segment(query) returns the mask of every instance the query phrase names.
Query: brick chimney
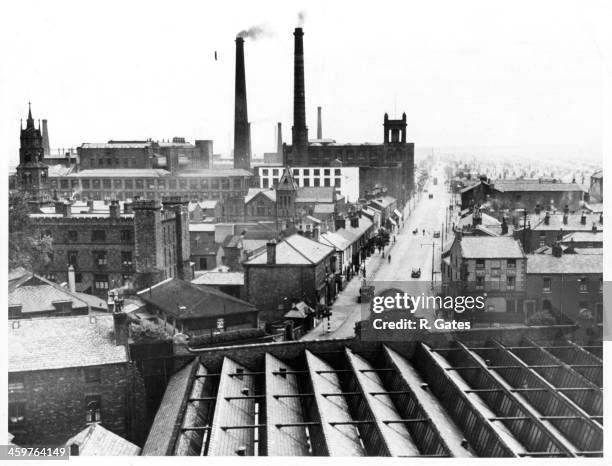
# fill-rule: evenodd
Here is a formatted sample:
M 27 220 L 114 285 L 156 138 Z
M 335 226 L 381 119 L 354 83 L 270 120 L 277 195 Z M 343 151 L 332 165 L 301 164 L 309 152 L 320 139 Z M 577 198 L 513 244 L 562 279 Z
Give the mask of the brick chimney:
M 71 206 L 69 202 L 62 200 L 55 202 L 55 213 L 61 214 L 64 217 L 71 217 L 72 212 L 71 210 Z
M 547 211 L 544 218 L 544 223 L 545 225 L 549 225 L 550 223 L 550 213 Z
M 352 217 L 351 215 L 350 222 L 351 228 L 359 228 L 359 218 L 358 214 L 355 213 Z
M 128 317 L 126 313 L 120 312 L 113 312 L 114 333 L 115 341 L 115 346 L 127 346 L 129 338 L 129 326 Z
M 92 199 L 88 199 L 87 202 L 88 211 L 90 212 L 90 213 L 94 211 L 94 201 Z
M 75 270 L 72 264 L 68 268 L 68 285 L 69 291 L 74 292 L 72 293 L 76 292 Z
M 566 205 L 564 207 L 564 214 L 567 215 L 569 214 L 569 207 L 570 206 Z
M 313 229 L 313 238 L 312 238 L 314 241 L 319 242 L 320 236 L 320 228 L 319 226 L 315 226 Z
M 584 211 L 583 210 L 581 217 L 581 223 L 582 225 L 586 225 L 586 215 Z
M 568 214 L 566 213 L 564 213 L 563 218 L 563 224 L 566 225 L 568 224 Z
M 335 219 L 335 229 L 337 230 L 346 228 L 346 219 L 343 217 L 339 217 Z
M 120 208 L 119 201 L 117 200 L 112 200 L 110 205 L 109 208 L 109 217 L 112 219 L 116 219 L 120 218 Z
M 472 225 L 475 227 L 475 226 L 483 224 L 482 223 L 482 215 L 479 209 L 475 209 L 473 213 Z
M 124 214 L 129 214 L 133 213 L 132 204 L 132 202 L 126 201 L 124 201 Z
M 592 229 L 592 231 L 593 233 L 597 233 L 598 230 L 596 222 L 593 222 Z
M 541 210 L 540 204 L 536 204 L 535 209 L 535 214 L 538 215 L 540 214 Z
M 294 105 L 292 135 L 292 143 L 295 160 L 299 161 L 307 165 L 308 163 L 308 130 L 306 124 L 305 99 L 304 70 L 303 28 L 299 27 L 294 30 Z
M 241 37 L 236 37 L 236 44 L 235 99 L 234 130 L 234 168 L 241 168 L 250 170 L 249 135 L 249 128 L 246 89 L 245 73 L 244 52 L 244 39 Z
M 552 247 L 552 255 L 559 258 L 562 257 L 563 253 L 563 251 L 560 244 L 557 242 L 555 242 Z
M 502 235 L 506 235 L 508 232 L 508 225 L 506 221 L 506 217 L 505 216 L 502 218 L 501 231 Z
M 270 265 L 275 265 L 276 263 L 276 250 L 277 244 L 275 240 L 269 241 L 271 242 L 266 243 L 267 259 L 267 264 Z

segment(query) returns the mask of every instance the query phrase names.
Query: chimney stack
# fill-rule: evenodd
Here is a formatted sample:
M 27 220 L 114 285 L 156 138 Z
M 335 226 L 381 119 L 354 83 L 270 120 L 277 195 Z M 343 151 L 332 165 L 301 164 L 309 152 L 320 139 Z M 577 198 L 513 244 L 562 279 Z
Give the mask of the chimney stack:
M 110 205 L 109 208 L 109 217 L 112 219 L 116 219 L 120 218 L 120 208 L 119 201 L 117 200 L 112 200 Z
M 568 224 L 568 214 L 566 213 L 564 213 L 563 218 L 563 224 L 566 225 Z
M 603 225 L 603 213 L 601 213 L 600 212 L 599 223 Z
M 319 226 L 315 226 L 313 229 L 313 239 L 314 241 L 319 242 L 320 236 L 320 228 Z
M 337 230 L 346 228 L 346 219 L 343 217 L 339 217 L 335 219 L 335 229 Z
M 563 251 L 560 244 L 557 242 L 555 242 L 552 247 L 552 255 L 555 257 L 562 257 L 563 253 Z
M 502 219 L 501 229 L 501 233 L 502 235 L 506 235 L 508 232 L 508 226 L 505 215 Z
M 306 126 L 305 98 L 304 75 L 303 29 L 299 27 L 294 30 L 295 41 L 294 42 L 294 114 L 292 132 L 292 139 L 294 159 L 304 164 L 308 165 L 308 130 Z
M 549 225 L 550 223 L 550 213 L 547 211 L 544 218 L 544 223 L 545 225 Z
M 68 268 L 68 287 L 70 292 L 76 292 L 75 270 L 72 264 Z
M 282 158 L 279 160 L 282 160 L 283 154 L 282 130 L 282 125 L 280 121 L 277 124 L 277 155 Z
M 569 214 L 569 207 L 570 206 L 566 205 L 564 207 L 564 214 L 567 215 Z
M 592 228 L 592 232 L 597 234 L 598 230 L 596 222 L 593 222 Z
M 277 244 L 275 240 L 273 240 L 267 243 L 266 242 L 267 259 L 267 263 L 268 265 L 272 265 L 276 264 L 276 248 Z
M 321 140 L 322 138 L 322 109 L 320 106 L 316 108 L 318 113 L 317 120 L 317 139 Z
M 241 37 L 236 37 L 236 59 L 235 82 L 235 111 L 234 134 L 234 168 L 241 168 L 250 170 L 250 160 L 249 145 L 250 141 L 246 90 L 244 55 L 244 39 Z
M 536 204 L 535 209 L 535 214 L 538 215 L 539 215 L 541 211 L 540 204 Z
M 583 210 L 581 217 L 581 223 L 582 225 L 586 225 L 586 215 L 584 211 Z
M 126 313 L 120 312 L 113 312 L 114 331 L 115 343 L 116 346 L 127 346 L 129 338 L 129 328 L 128 317 Z
M 44 156 L 50 156 L 50 145 L 48 132 L 47 121 L 48 120 L 44 119 L 42 121 L 42 128 L 43 148 L 43 152 Z

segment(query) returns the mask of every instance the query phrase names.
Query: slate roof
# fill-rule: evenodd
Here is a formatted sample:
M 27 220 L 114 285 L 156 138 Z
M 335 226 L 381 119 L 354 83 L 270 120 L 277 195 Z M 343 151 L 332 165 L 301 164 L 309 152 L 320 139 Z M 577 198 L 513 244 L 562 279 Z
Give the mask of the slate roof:
M 296 203 L 306 203 L 310 202 L 327 203 L 334 203 L 334 197 L 335 187 L 300 187 L 297 192 Z
M 462 257 L 468 259 L 491 259 L 524 258 L 525 255 L 518 241 L 511 237 L 466 237 L 461 238 L 460 245 L 462 253 Z
M 481 224 L 485 226 L 500 226 L 501 222 L 495 218 L 483 212 L 481 215 L 482 220 Z M 461 218 L 458 222 L 462 227 L 470 225 L 473 225 L 473 218 L 474 214 L 471 213 Z
M 326 244 L 335 248 L 341 251 L 343 251 L 348 248 L 351 244 L 350 240 L 335 232 L 328 232 L 321 234 L 319 238 L 319 242 Z
M 28 272 L 17 279 L 10 283 L 8 301 L 9 305 L 22 305 L 21 312 L 25 314 L 29 313 L 55 311 L 54 302 L 60 302 L 71 301 L 73 309 L 86 308 L 90 308 L 94 310 L 107 311 L 107 305 L 105 301 L 95 296 L 77 292 L 73 292 L 63 287 L 44 278 Z
M 257 196 L 261 194 L 268 198 L 271 202 L 276 202 L 276 190 L 267 188 L 249 188 L 249 189 L 245 197 L 244 202 L 246 204 L 250 202 Z
M 595 178 L 598 179 L 603 178 L 603 170 L 597 170 L 597 171 L 592 174 L 594 175 L 591 175 L 591 178 Z
M 334 213 L 336 207 L 332 204 L 316 204 L 314 207 L 314 211 L 313 211 L 316 215 L 317 213 L 321 214 L 329 214 Z
M 313 265 L 321 262 L 324 258 L 333 253 L 334 248 L 320 243 L 305 237 L 298 234 L 295 234 L 284 239 L 276 245 L 276 265 Z M 254 265 L 267 264 L 267 250 L 244 263 L 248 265 Z
M 382 196 L 384 197 L 377 198 L 370 201 L 370 203 L 373 203 L 379 206 L 384 209 L 388 207 L 395 202 L 396 202 L 396 199 L 390 196 Z
M 535 191 L 545 192 L 552 191 L 584 191 L 583 187 L 577 183 L 565 183 L 559 182 L 553 183 L 548 181 L 544 182 L 541 182 L 537 179 L 509 180 L 498 179 L 500 180 L 492 180 L 493 189 L 503 192 L 515 192 L 522 191 L 526 192 Z
M 526 274 L 603 274 L 603 255 L 564 254 L 562 257 L 556 257 L 549 253 L 547 254 L 536 254 L 528 256 Z
M 150 288 L 138 292 L 138 296 L 144 301 L 158 308 L 167 314 L 179 319 L 219 316 L 249 312 L 256 312 L 256 308 L 251 304 L 222 292 L 214 288 L 196 284 L 173 278 L 159 283 Z M 180 305 L 185 308 L 179 311 Z
M 140 454 L 141 448 L 137 446 L 114 433 L 108 430 L 98 423 L 94 423 L 83 430 L 66 442 L 66 446 L 79 445 L 79 456 L 136 456 Z
M 561 241 L 563 243 L 569 243 L 573 239 L 576 243 L 591 242 L 603 243 L 604 240 L 603 231 L 591 232 L 593 231 L 578 231 L 567 234 L 563 237 Z
M 244 272 L 231 272 L 211 271 L 207 271 L 190 281 L 192 283 L 198 285 L 212 285 L 210 286 L 218 285 L 244 285 Z
M 214 232 L 215 230 L 215 224 L 213 223 L 189 223 L 189 231 L 192 232 Z
M 12 320 L 8 322 L 8 345 L 11 350 L 8 356 L 8 366 L 9 372 L 31 371 L 121 363 L 129 361 L 125 347 L 116 345 L 113 337 L 114 325 L 112 315 L 78 316 Z
M 143 142 L 121 143 L 85 143 L 81 144 L 80 148 L 85 149 L 143 149 L 151 146 L 153 144 L 150 142 Z
M 224 168 L 222 169 L 193 169 L 182 171 L 176 174 L 177 177 L 187 178 L 192 177 L 206 178 L 221 177 L 235 177 L 239 176 L 244 177 L 248 176 L 248 177 L 252 176 L 252 173 L 248 171 L 243 169 L 229 168 Z
M 603 225 L 599 223 L 600 217 L 600 213 L 586 213 L 586 221 L 584 225 L 581 222 L 582 213 L 568 214 L 567 219 L 567 224 L 563 224 L 564 213 L 559 213 L 549 214 L 549 224 L 545 225 L 545 213 L 541 213 L 538 215 L 533 214 L 527 217 L 531 225 L 532 230 L 553 230 L 576 231 L 591 231 L 594 222 L 596 225 L 598 230 L 603 230 Z
M 185 400 L 189 393 L 190 385 L 190 379 L 195 366 L 197 366 L 197 360 L 188 365 L 174 374 L 169 381 L 142 451 L 142 456 L 165 456 L 171 454 L 173 446 L 172 439 L 178 430 L 182 421 L 182 411 L 185 407 Z
M 66 177 L 77 178 L 116 178 L 120 177 L 145 178 L 159 178 L 172 175 L 169 171 L 162 169 L 134 168 L 105 168 L 103 169 L 87 169 L 71 173 Z

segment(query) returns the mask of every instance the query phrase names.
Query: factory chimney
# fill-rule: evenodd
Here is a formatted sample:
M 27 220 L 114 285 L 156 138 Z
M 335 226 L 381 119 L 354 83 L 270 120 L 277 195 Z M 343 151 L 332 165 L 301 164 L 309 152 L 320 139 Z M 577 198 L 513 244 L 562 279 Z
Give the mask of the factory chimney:
M 317 139 L 320 140 L 322 139 L 322 109 L 319 105 L 319 107 L 317 107 L 318 114 L 317 119 Z
M 42 121 L 42 126 L 43 148 L 43 153 L 45 157 L 50 156 L 50 145 L 48 132 L 47 121 L 48 120 L 44 119 Z
M 236 63 L 235 86 L 235 112 L 234 135 L 234 168 L 241 168 L 250 170 L 249 135 L 249 127 L 247 107 L 244 55 L 244 39 L 241 37 L 236 37 Z
M 282 126 L 281 122 L 277 122 L 277 154 L 282 157 L 283 152 L 282 131 Z
M 294 115 L 292 133 L 292 140 L 294 160 L 306 165 L 308 164 L 308 130 L 306 126 L 305 101 L 304 74 L 303 31 L 301 27 L 297 27 L 294 32 L 295 41 L 294 44 Z

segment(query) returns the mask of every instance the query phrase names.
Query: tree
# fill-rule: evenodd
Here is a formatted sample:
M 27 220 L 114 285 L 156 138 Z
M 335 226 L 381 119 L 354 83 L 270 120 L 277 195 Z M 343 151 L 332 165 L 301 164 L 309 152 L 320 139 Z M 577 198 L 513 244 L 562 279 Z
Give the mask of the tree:
M 9 269 L 20 267 L 30 270 L 37 268 L 50 263 L 50 255 L 52 251 L 52 239 L 47 236 L 40 237 L 30 219 L 28 202 L 29 198 L 27 194 L 15 192 L 9 195 Z

